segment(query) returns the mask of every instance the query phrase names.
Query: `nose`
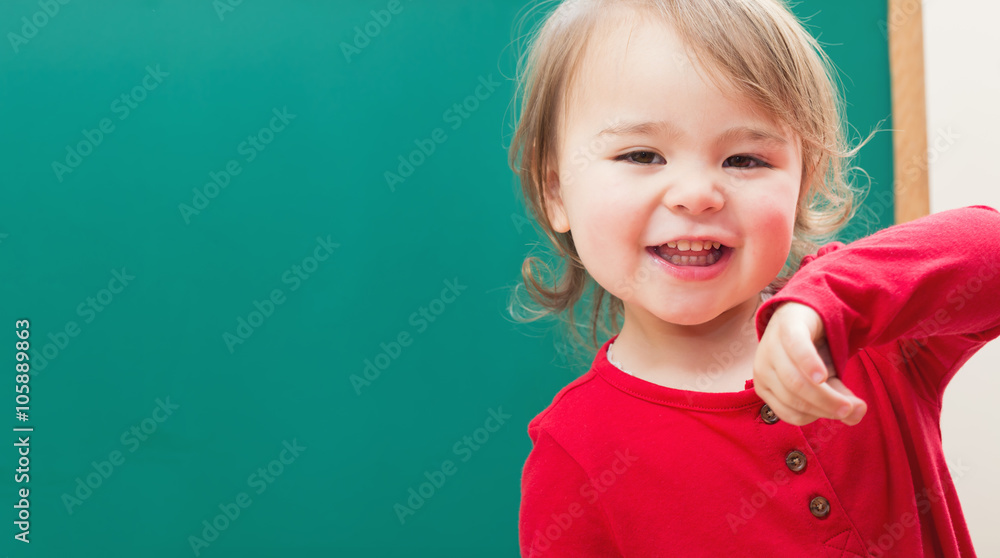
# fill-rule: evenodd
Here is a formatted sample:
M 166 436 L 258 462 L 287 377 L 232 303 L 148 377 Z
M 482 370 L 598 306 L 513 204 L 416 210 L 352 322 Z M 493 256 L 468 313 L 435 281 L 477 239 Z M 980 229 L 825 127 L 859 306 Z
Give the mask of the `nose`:
M 685 212 L 692 215 L 715 212 L 721 210 L 725 202 L 722 190 L 715 177 L 709 171 L 702 169 L 680 173 L 671 179 L 663 194 L 662 203 L 674 212 Z

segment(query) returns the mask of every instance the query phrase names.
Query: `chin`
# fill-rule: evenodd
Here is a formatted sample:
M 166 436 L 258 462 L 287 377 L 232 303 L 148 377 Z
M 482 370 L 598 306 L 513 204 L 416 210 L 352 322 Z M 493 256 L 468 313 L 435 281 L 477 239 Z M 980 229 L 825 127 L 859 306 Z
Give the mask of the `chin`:
M 675 308 L 665 309 L 665 311 L 653 312 L 655 316 L 665 322 L 677 325 L 688 326 L 694 326 L 703 324 L 711 321 L 718 317 L 722 312 L 723 308 L 706 308 L 704 305 L 697 308 Z
M 656 306 L 646 306 L 645 310 L 664 322 L 684 326 L 695 326 L 707 323 L 712 321 L 744 304 L 753 295 L 751 294 L 744 300 L 724 300 L 714 297 L 707 301 L 699 297 L 690 297 L 682 302 L 672 304 L 668 302 L 662 303 Z

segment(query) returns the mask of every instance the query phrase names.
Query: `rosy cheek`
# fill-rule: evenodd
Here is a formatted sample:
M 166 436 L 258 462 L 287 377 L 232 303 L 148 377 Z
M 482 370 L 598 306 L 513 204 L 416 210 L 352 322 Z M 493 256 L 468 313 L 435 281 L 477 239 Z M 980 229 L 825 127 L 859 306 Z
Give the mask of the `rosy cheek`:
M 788 208 L 789 204 L 777 204 L 772 199 L 770 203 L 762 203 L 751 209 L 753 219 L 745 224 L 747 232 L 752 231 L 756 241 L 752 243 L 754 248 L 751 255 L 761 261 L 772 263 L 779 261 L 783 262 L 787 256 L 787 251 L 790 246 L 794 224 L 794 208 Z

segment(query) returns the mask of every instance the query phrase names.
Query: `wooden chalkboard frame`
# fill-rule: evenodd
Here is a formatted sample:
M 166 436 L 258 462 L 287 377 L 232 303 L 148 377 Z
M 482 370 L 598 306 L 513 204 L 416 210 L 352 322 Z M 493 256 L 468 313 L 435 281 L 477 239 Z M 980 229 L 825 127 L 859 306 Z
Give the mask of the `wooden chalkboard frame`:
M 902 223 L 929 214 L 929 200 L 926 109 L 922 11 L 921 0 L 888 0 L 887 22 L 890 58 L 893 128 L 895 223 Z

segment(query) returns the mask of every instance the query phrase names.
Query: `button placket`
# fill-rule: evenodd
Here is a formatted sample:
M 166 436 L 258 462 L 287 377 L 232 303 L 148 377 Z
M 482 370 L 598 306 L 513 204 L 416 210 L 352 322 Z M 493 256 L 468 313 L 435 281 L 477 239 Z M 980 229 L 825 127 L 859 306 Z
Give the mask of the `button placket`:
M 800 427 L 792 427 L 797 432 L 799 440 L 786 440 L 786 443 L 790 442 L 784 451 L 785 466 L 794 473 L 793 478 L 802 476 L 803 480 L 789 484 L 788 489 L 800 491 L 806 490 L 805 499 L 806 506 L 813 517 L 813 521 L 820 520 L 828 520 L 830 529 L 854 529 L 842 514 L 831 518 L 832 506 L 829 498 L 820 493 L 833 489 L 828 484 L 822 481 L 822 474 L 819 479 L 813 475 L 806 476 L 807 472 L 808 458 L 806 452 L 809 445 Z M 784 429 L 772 430 L 766 427 L 781 422 L 779 418 L 770 406 L 765 403 L 759 408 L 759 415 L 766 428 L 760 433 L 769 439 L 768 432 L 773 433 L 784 432 Z M 778 438 L 785 438 L 779 435 L 772 441 L 780 443 Z M 818 486 L 813 483 L 817 480 L 821 482 Z M 813 479 L 807 483 L 806 478 Z

